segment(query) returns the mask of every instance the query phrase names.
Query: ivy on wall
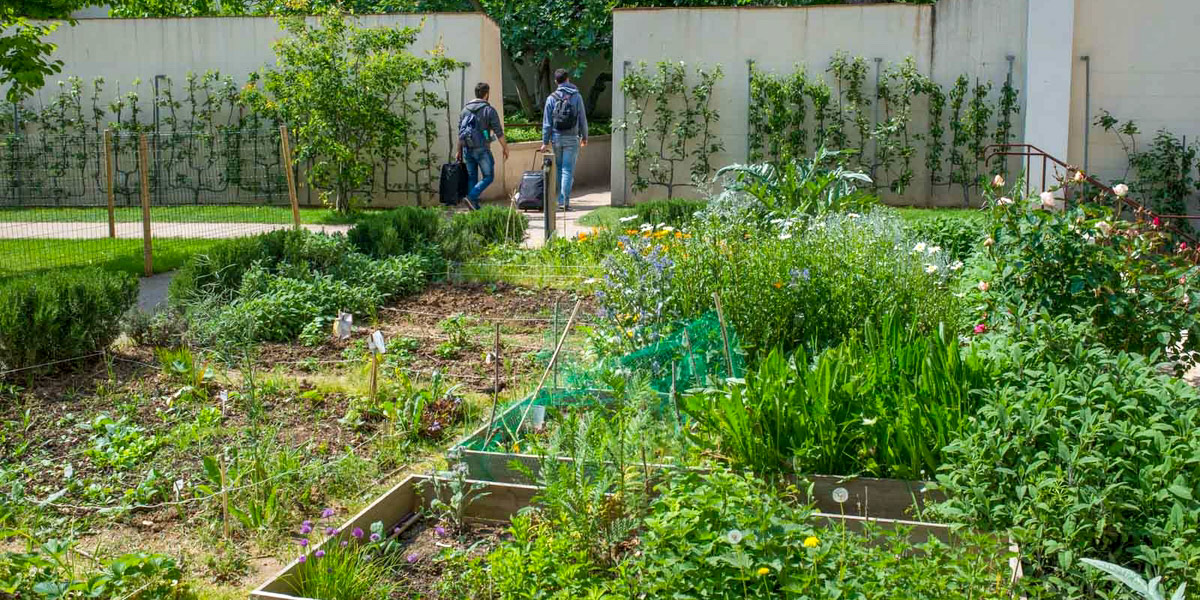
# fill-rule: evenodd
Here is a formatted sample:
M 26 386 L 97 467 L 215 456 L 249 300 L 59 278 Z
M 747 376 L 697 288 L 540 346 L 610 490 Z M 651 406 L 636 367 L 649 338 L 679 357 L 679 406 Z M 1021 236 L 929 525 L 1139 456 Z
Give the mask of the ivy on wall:
M 914 182 L 919 150 L 924 150 L 924 167 L 932 186 L 959 187 L 966 203 L 987 173 L 1005 171 L 1004 160 L 984 164 L 987 145 L 1012 141 L 1013 117 L 1019 110 L 1019 92 L 1006 80 L 1000 87 L 999 99 L 991 99 L 992 82 L 972 82 L 964 74 L 947 90 L 919 72 L 912 57 L 897 64 L 876 64 L 878 82 L 871 91 L 867 83 L 873 67 L 864 59 L 841 52 L 832 57 L 826 73 L 813 75 L 801 66 L 791 73 L 774 74 L 750 67 L 749 159 L 754 162 L 805 156 L 821 146 L 831 150 L 852 151 L 852 167 L 870 174 L 877 188 L 903 194 Z M 915 103 L 923 97 L 927 108 L 924 123 L 915 122 Z
M 713 170 L 711 157 L 724 149 L 723 142 L 715 135 L 714 128 L 720 117 L 711 105 L 714 86 L 724 77 L 720 66 L 711 69 L 695 68 L 694 83 L 689 85 L 689 67 L 683 62 L 661 61 L 652 69 L 642 62 L 626 74 L 621 83 L 627 106 L 624 122 L 620 125 L 627 135 L 625 162 L 634 194 L 652 187 L 663 187 L 667 198 L 673 198 L 681 187 L 703 187 Z M 689 178 L 686 183 L 679 182 L 679 175 L 686 172 Z

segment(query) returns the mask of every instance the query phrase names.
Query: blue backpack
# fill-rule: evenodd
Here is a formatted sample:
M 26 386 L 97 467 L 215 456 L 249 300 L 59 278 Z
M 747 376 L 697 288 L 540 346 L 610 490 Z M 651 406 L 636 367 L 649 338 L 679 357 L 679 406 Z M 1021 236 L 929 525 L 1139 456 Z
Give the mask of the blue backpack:
M 486 146 L 486 140 L 482 126 L 481 118 L 479 118 L 478 111 L 485 107 L 490 106 L 486 103 L 479 103 L 473 105 L 469 104 L 465 107 L 460 118 L 458 135 L 465 148 L 479 148 Z

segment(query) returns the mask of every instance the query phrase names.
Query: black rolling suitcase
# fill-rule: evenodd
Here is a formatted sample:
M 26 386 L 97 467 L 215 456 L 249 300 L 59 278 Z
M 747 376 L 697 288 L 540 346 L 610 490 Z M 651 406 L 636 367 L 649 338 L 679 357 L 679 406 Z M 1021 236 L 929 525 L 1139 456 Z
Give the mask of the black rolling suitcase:
M 545 176 L 543 170 L 528 170 L 523 173 L 518 189 L 516 201 L 518 210 L 529 211 L 543 211 L 546 189 Z M 537 154 L 534 154 L 534 168 L 537 164 Z
M 464 162 L 450 162 L 442 165 L 440 174 L 439 189 L 439 199 L 441 204 L 448 206 L 456 206 L 467 196 L 468 188 L 468 176 Z

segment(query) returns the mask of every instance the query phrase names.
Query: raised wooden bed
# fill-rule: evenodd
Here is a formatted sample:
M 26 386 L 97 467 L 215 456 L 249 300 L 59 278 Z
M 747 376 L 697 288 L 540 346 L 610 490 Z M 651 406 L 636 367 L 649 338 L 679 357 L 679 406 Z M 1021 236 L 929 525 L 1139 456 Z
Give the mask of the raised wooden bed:
M 341 534 L 322 543 L 319 547 L 338 542 L 356 527 L 367 531 L 373 522 L 383 522 L 386 531 L 410 526 L 422 510 L 428 507 L 434 490 L 431 477 L 415 475 L 405 479 L 340 527 Z M 467 519 L 487 521 L 507 521 L 521 508 L 529 505 L 539 488 L 521 484 L 471 481 L 467 483 L 483 483 L 487 495 L 472 501 L 467 510 Z M 947 542 L 954 537 L 951 527 L 947 525 L 915 521 L 875 518 L 842 514 L 817 513 L 813 517 L 816 522 L 828 525 L 843 524 L 852 531 L 859 531 L 868 524 L 885 529 L 909 528 L 912 543 L 922 543 L 932 536 Z M 336 600 L 306 598 L 292 595 L 293 589 L 290 582 L 300 563 L 295 560 L 268 581 L 250 593 L 251 600 Z M 1010 562 L 1010 583 L 1021 577 L 1020 561 L 1014 557 Z
M 383 522 L 385 532 L 398 527 L 404 528 L 413 523 L 421 511 L 427 508 L 433 497 L 434 486 L 430 477 L 414 475 L 406 478 L 341 526 L 339 536 L 324 541 L 318 548 L 345 539 L 355 527 L 368 531 L 372 523 Z M 468 481 L 468 483 L 484 483 L 487 495 L 472 501 L 467 510 L 467 518 L 473 520 L 507 522 L 518 509 L 529 504 L 538 488 L 526 485 Z M 289 582 L 300 563 L 295 559 L 281 571 L 249 595 L 252 600 L 315 600 L 292 595 L 293 589 Z
M 870 478 L 817 475 L 791 477 L 791 481 L 803 492 L 812 484 L 810 500 L 820 512 L 850 516 L 898 520 L 922 520 L 927 505 L 945 500 L 944 494 L 926 482 Z M 460 448 L 469 479 L 528 485 L 536 483 L 513 466 L 520 465 L 537 476 L 542 464 L 542 457 L 529 454 L 489 452 Z M 650 465 L 655 471 L 674 468 L 667 465 Z M 837 501 L 842 495 L 838 490 L 845 491 L 845 499 Z M 561 462 L 572 462 L 569 458 L 560 458 Z

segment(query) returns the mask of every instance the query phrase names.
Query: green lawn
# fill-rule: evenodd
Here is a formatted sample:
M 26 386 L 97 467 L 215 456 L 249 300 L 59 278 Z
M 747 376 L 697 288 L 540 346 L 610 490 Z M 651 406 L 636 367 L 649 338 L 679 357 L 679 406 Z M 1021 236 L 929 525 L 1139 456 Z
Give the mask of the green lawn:
M 275 206 L 193 206 L 152 207 L 152 219 L 177 222 L 232 223 L 290 223 L 292 219 L 291 207 Z M 22 208 L 2 207 L 0 211 L 0 222 L 107 222 L 108 214 L 105 207 L 67 208 Z M 333 210 L 322 208 L 301 208 L 300 213 L 302 224 L 346 224 L 354 222 L 355 215 L 340 214 Z M 141 207 L 121 207 L 114 210 L 117 222 L 140 222 L 142 218 Z
M 593 227 L 605 227 L 615 230 L 621 229 L 619 219 L 632 214 L 636 213 L 635 209 L 626 207 L 618 207 L 607 206 L 600 207 L 579 218 L 577 224 Z
M 144 271 L 142 241 L 137 239 L 91 239 L 87 240 L 39 239 L 2 239 L 0 243 L 0 279 L 37 271 L 88 266 L 98 266 L 107 270 L 128 272 L 141 276 Z M 167 238 L 153 240 L 153 267 L 155 272 L 163 272 L 178 268 L 192 255 L 203 251 L 224 240 L 212 239 Z
M 967 220 L 983 218 L 983 213 L 977 209 L 941 208 L 891 207 L 904 221 L 913 222 L 918 222 L 940 217 Z M 624 207 L 600 207 L 581 217 L 578 222 L 580 225 L 601 227 L 608 227 L 612 229 L 622 229 L 619 219 L 635 213 L 635 209 Z

